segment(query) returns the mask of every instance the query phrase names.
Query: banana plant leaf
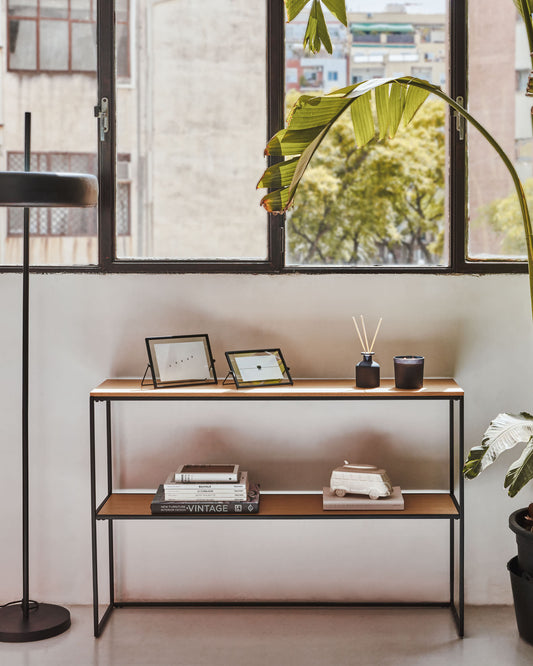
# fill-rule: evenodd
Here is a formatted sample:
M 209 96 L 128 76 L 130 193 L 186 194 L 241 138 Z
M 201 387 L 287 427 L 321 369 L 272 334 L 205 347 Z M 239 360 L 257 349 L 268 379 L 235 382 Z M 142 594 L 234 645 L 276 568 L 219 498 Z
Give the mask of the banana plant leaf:
M 347 26 L 347 21 L 345 0 L 285 0 L 287 16 L 289 22 L 293 20 L 303 9 L 310 2 L 312 2 L 305 34 L 303 42 L 303 46 L 314 53 L 318 53 L 323 45 L 330 55 L 332 52 L 332 46 L 322 8 L 321 1 L 329 10 L 343 25 Z
M 533 433 L 533 416 L 526 412 L 516 415 L 504 413 L 498 415 L 490 424 L 483 437 L 481 446 L 473 447 L 469 453 L 468 457 L 463 469 L 464 476 L 470 479 L 474 478 L 491 464 L 504 452 L 519 444 L 527 444 L 532 449 L 531 440 Z M 508 487 L 511 483 L 515 494 L 517 491 L 517 484 L 521 482 L 524 477 L 524 464 L 533 475 L 533 453 L 532 458 L 515 464 L 509 469 L 508 474 L 510 480 L 504 487 Z
M 513 0 L 514 4 L 522 16 L 523 19 L 526 20 L 528 15 L 531 15 L 533 8 L 533 4 L 532 0 Z
M 513 498 L 533 477 L 533 437 L 531 437 L 526 447 L 517 461 L 510 466 L 505 478 L 504 487 L 508 489 L 508 494 Z
M 343 112 L 351 107 L 354 134 L 358 147 L 366 145 L 377 134 L 381 139 L 394 136 L 402 120 L 406 125 L 410 122 L 418 109 L 432 91 L 440 89 L 420 79 L 408 78 L 375 79 L 350 86 L 326 95 L 318 96 L 302 95 L 290 112 L 287 128 L 280 131 L 268 143 L 264 154 L 275 156 L 298 156 L 299 163 L 292 173 L 285 169 L 283 174 L 283 162 L 276 163 L 266 169 L 257 186 L 273 188 L 272 182 L 278 183 L 276 190 L 288 189 L 287 193 L 282 196 L 276 191 L 268 193 L 261 202 L 267 211 L 273 213 L 284 213 L 292 203 L 300 181 L 312 157 L 322 140 Z M 374 119 L 370 104 L 370 96 L 373 90 L 376 100 L 378 130 L 374 128 Z M 287 202 L 280 207 L 280 201 Z

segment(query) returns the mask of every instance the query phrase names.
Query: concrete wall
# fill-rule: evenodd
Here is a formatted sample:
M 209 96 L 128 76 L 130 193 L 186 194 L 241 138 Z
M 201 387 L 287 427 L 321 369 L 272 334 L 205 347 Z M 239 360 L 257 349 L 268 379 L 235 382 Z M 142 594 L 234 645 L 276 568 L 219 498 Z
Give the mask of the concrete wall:
M 392 375 L 392 356 L 397 353 L 425 354 L 427 376 L 455 376 L 466 392 L 466 445 L 477 444 L 489 420 L 500 411 L 531 410 L 532 329 L 526 276 L 340 276 L 160 275 L 105 276 L 64 274 L 31 276 L 31 597 L 48 602 L 91 603 L 88 393 L 106 377 L 142 376 L 146 363 L 145 336 L 209 333 L 220 377 L 225 375 L 224 350 L 281 346 L 294 377 L 351 377 L 360 352 L 350 317 L 363 312 L 369 322 L 384 318 L 376 349 L 383 376 Z M 117 529 L 119 596 L 128 598 L 235 599 L 433 599 L 446 597 L 447 521 L 384 521 L 140 522 L 130 521 Z M 154 488 L 180 461 L 201 459 L 239 461 L 265 489 L 288 488 L 320 489 L 327 481 L 330 470 L 344 458 L 386 465 L 394 482 L 405 488 L 438 487 L 446 483 L 447 405 L 332 403 L 312 406 L 296 403 L 119 405 L 113 413 L 117 480 L 123 488 Z M 0 275 L 1 323 L 0 516 L 3 572 L 0 603 L 20 597 L 20 349 L 21 275 Z M 507 527 L 508 513 L 531 500 L 531 488 L 512 501 L 502 488 L 505 464 L 498 464 L 478 480 L 466 482 L 466 597 L 468 603 L 508 603 L 511 599 L 505 563 L 515 552 L 514 537 Z

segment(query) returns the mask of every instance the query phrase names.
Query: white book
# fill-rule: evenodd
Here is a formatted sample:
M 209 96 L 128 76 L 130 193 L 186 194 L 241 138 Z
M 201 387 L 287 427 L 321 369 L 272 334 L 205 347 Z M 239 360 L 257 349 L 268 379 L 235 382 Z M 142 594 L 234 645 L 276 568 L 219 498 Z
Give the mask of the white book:
M 231 464 L 184 464 L 179 466 L 174 475 L 173 481 L 183 483 L 213 482 L 218 483 L 239 483 L 239 465 Z
M 248 473 L 245 471 L 240 472 L 238 483 L 218 482 L 197 482 L 193 483 L 189 482 L 178 482 L 174 480 L 174 473 L 168 476 L 164 484 L 165 491 L 169 490 L 180 491 L 187 493 L 193 492 L 195 490 L 207 490 L 218 489 L 221 491 L 231 491 L 247 489 L 248 483 Z
M 243 501 L 246 499 L 247 495 L 246 491 L 236 492 L 232 494 L 226 493 L 222 494 L 214 492 L 196 492 L 187 494 L 183 493 L 174 493 L 170 490 L 165 490 L 165 500 L 180 500 L 185 502 L 193 500 L 210 500 L 214 502 L 219 502 Z
M 165 500 L 192 500 L 233 501 L 246 500 L 248 491 L 248 472 L 240 472 L 239 483 L 234 484 L 230 483 L 182 483 L 173 481 L 173 475 L 170 475 L 165 482 L 164 487 Z

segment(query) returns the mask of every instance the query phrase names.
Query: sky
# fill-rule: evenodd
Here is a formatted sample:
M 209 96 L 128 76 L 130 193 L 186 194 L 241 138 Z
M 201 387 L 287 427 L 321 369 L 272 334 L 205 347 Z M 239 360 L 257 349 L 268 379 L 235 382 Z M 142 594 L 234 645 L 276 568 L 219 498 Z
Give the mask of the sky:
M 403 2 L 400 0 L 346 0 L 347 11 L 372 11 L 376 12 L 383 11 L 387 4 L 404 4 L 408 13 L 445 13 L 446 0 L 407 0 Z

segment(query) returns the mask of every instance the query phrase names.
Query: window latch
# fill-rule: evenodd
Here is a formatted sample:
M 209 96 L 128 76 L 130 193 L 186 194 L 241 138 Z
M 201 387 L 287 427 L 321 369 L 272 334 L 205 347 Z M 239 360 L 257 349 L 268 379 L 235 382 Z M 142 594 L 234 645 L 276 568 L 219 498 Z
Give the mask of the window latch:
M 465 119 L 458 111 L 454 111 L 456 130 L 458 132 L 460 141 L 464 141 L 465 133 Z M 461 95 L 456 98 L 456 101 L 460 106 L 464 108 L 464 99 Z
M 109 131 L 109 101 L 107 97 L 103 97 L 99 105 L 94 107 L 94 116 L 99 119 L 100 137 L 101 142 L 105 141 L 105 136 Z

